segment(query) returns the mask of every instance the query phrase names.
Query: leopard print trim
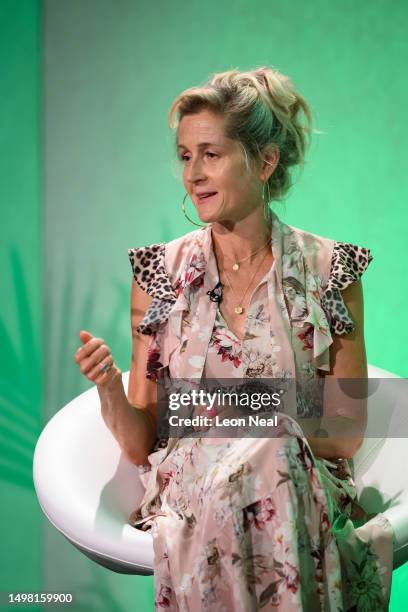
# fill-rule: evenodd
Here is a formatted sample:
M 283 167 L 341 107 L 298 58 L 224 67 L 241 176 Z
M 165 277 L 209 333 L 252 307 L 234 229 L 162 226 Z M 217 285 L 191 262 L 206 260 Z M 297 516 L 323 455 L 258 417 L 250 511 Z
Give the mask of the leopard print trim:
M 137 327 L 137 331 L 143 334 L 150 335 L 154 333 L 160 324 L 165 322 L 176 300 L 176 293 L 170 281 L 164 265 L 165 243 L 159 243 L 148 246 L 128 249 L 128 253 L 134 277 L 139 286 L 150 295 L 153 299 L 142 320 Z
M 326 287 L 322 296 L 322 305 L 329 322 L 331 332 L 340 335 L 350 333 L 354 330 L 355 326 L 341 295 L 341 291 L 360 278 L 373 258 L 369 249 L 348 243 L 335 241 L 334 246 L 329 279 Z

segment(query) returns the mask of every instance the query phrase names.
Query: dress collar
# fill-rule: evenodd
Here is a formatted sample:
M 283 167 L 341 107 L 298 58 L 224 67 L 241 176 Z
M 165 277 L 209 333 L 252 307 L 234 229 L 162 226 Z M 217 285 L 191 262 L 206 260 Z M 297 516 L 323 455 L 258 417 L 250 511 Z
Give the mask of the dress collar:
M 272 240 L 272 252 L 274 260 L 273 274 L 265 277 L 277 299 L 284 319 L 289 328 L 303 327 L 307 322 L 314 327 L 314 358 L 321 356 L 332 342 L 328 321 L 321 306 L 317 274 L 308 268 L 305 255 L 305 249 L 300 236 L 296 229 L 282 222 L 272 210 L 271 236 Z M 188 297 L 191 290 L 196 290 L 202 287 L 205 293 L 212 291 L 219 281 L 218 271 L 212 243 L 211 224 L 197 231 L 194 239 L 192 252 L 181 278 L 176 282 L 176 291 L 178 295 L 183 294 L 183 300 Z
M 192 285 L 196 287 L 200 286 L 204 282 L 213 288 L 219 281 L 219 276 L 214 252 L 211 228 L 211 223 L 202 229 L 197 231 L 191 256 L 188 261 L 184 273 L 183 278 L 178 281 L 176 285 L 176 289 L 178 293 L 183 289 Z M 281 240 L 282 232 L 286 226 L 282 223 L 274 212 L 272 212 L 272 224 L 271 228 L 272 246 L 273 257 L 276 264 L 278 274 L 281 276 L 281 266 L 279 266 L 282 251 L 281 244 Z

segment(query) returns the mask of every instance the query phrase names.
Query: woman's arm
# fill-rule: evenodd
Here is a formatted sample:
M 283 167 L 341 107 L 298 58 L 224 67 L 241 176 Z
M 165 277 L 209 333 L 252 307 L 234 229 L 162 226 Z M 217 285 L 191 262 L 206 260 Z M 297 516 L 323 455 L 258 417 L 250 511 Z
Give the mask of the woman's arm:
M 148 337 L 137 332 L 136 329 L 152 300 L 150 296 L 138 286 L 133 279 L 131 296 L 132 355 L 127 398 L 119 372 L 108 385 L 98 388 L 103 418 L 122 449 L 133 463 L 140 465 L 146 464 L 156 438 L 157 402 L 157 386 L 155 382 L 146 378 L 146 372 L 148 345 Z
M 133 279 L 131 293 L 131 319 L 132 341 L 132 351 L 128 390 L 128 399 L 131 404 L 141 410 L 146 419 L 149 421 L 149 436 L 147 442 L 147 454 L 151 454 L 150 453 L 156 438 L 157 428 L 157 383 L 150 379 L 146 378 L 146 374 L 148 351 L 150 336 L 138 332 L 137 327 L 143 318 L 147 309 L 152 301 L 152 299 Z M 147 463 L 147 455 L 144 462 L 142 463 Z
M 343 300 L 355 324 L 354 332 L 342 335 L 333 334 L 333 342 L 330 348 L 331 371 L 325 375 L 324 404 L 324 415 L 320 424 L 320 428 L 329 432 L 336 432 L 336 437 L 322 438 L 306 437 L 316 457 L 333 458 L 337 457 L 350 458 L 355 454 L 362 444 L 367 423 L 367 395 L 361 392 L 365 386 L 364 382 L 355 385 L 360 393 L 360 398 L 342 392 L 344 385 L 339 386 L 335 379 L 367 379 L 367 363 L 364 338 L 364 315 L 362 283 L 360 279 L 347 287 L 342 293 Z

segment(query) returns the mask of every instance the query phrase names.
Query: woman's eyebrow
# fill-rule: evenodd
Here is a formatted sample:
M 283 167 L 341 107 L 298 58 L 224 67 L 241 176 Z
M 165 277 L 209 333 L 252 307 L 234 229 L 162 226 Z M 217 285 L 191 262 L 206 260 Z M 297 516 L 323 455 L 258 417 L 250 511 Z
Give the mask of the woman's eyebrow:
M 208 146 L 216 146 L 220 147 L 224 146 L 219 143 L 202 142 L 197 145 L 198 148 L 204 148 Z M 177 149 L 181 148 L 186 149 L 188 149 L 189 148 L 180 143 L 177 144 Z

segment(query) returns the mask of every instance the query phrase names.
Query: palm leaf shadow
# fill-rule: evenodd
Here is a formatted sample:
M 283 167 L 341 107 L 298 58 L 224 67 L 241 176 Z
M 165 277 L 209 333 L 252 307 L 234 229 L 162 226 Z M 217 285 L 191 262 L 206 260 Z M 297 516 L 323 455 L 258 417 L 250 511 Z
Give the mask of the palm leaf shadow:
M 40 429 L 40 415 L 42 399 L 42 367 L 39 341 L 40 333 L 35 331 L 35 326 L 39 323 L 38 319 L 34 320 L 33 309 L 29 298 L 28 283 L 26 279 L 21 256 L 13 246 L 10 250 L 11 266 L 17 316 L 18 338 L 13 338 L 7 327 L 5 320 L 0 320 L 0 345 L 2 349 L 0 360 L 0 384 L 1 438 L 2 452 L 0 458 L 0 472 L 2 479 L 26 488 L 32 488 L 32 457 Z
M 93 386 L 80 372 L 78 367 L 74 360 L 74 353 L 81 343 L 78 336 L 80 329 L 86 329 L 91 333 L 104 338 L 106 343 L 110 345 L 116 361 L 116 353 L 113 349 L 112 344 L 119 347 L 130 346 L 131 338 L 129 322 L 129 338 L 124 337 L 121 331 L 121 322 L 124 312 L 128 312 L 129 308 L 130 286 L 120 282 L 114 283 L 113 306 L 106 320 L 99 323 L 97 328 L 95 323 L 98 319 L 100 304 L 96 284 L 89 284 L 80 301 L 80 306 L 75 309 L 75 297 L 76 286 L 73 268 L 67 267 L 65 275 L 65 282 L 62 290 L 60 302 L 47 305 L 47 310 L 51 311 L 51 307 L 58 319 L 54 320 L 52 324 L 53 332 L 47 340 L 47 348 L 46 369 L 47 373 L 46 390 L 47 418 L 51 417 L 59 409 L 83 391 Z
M 61 291 L 56 290 L 50 297 L 46 305 L 47 318 L 50 323 L 46 349 L 46 398 L 47 418 L 51 418 L 59 409 L 93 384 L 83 376 L 73 358 L 75 351 L 80 344 L 78 333 L 80 329 L 85 329 L 94 334 L 105 338 L 108 343 L 113 338 L 121 340 L 120 327 L 120 319 L 124 311 L 124 301 L 129 299 L 129 286 L 118 283 L 112 295 L 112 306 L 107 310 L 104 304 L 103 314 L 108 321 L 99 322 L 97 327 L 95 321 L 100 318 L 101 302 L 99 298 L 97 276 L 92 276 L 84 291 L 79 289 L 78 268 L 68 263 L 64 267 Z M 117 612 L 121 612 L 125 609 L 115 597 L 115 593 L 105 585 L 101 579 L 101 567 L 90 561 L 93 575 L 86 585 L 75 586 L 75 610 L 98 611 L 103 610 Z M 52 563 L 56 562 L 56 553 L 51 550 L 46 562 Z M 76 582 L 76 573 L 81 571 L 74 568 L 71 578 Z

